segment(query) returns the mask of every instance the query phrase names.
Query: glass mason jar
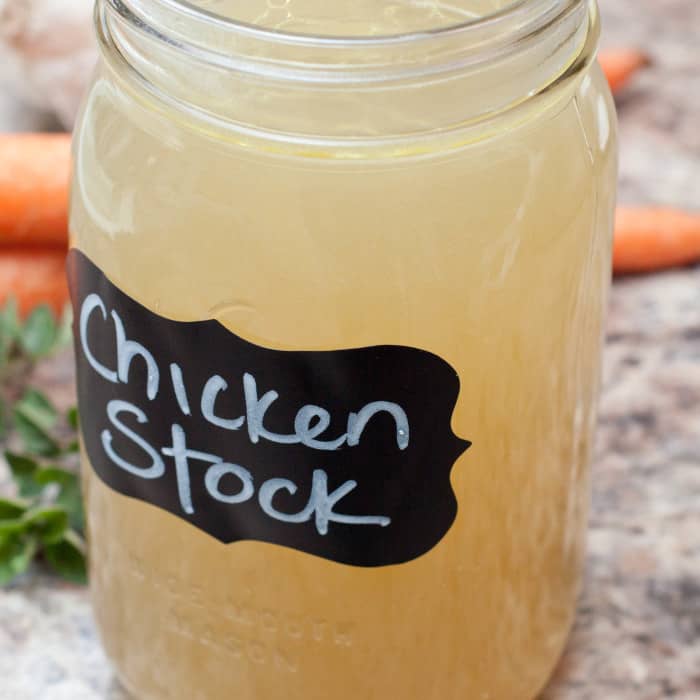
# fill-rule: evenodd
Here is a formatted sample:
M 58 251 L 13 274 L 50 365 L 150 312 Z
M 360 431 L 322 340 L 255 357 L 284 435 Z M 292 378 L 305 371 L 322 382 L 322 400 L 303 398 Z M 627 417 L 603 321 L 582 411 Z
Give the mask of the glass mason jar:
M 608 286 L 616 171 L 615 119 L 610 94 L 594 59 L 600 27 L 595 2 L 584 0 L 411 2 L 100 0 L 95 17 L 103 55 L 76 131 L 69 270 L 74 299 L 92 592 L 104 645 L 126 687 L 143 700 L 348 700 L 356 698 L 532 700 L 543 687 L 562 650 L 573 618 L 582 559 L 604 310 Z

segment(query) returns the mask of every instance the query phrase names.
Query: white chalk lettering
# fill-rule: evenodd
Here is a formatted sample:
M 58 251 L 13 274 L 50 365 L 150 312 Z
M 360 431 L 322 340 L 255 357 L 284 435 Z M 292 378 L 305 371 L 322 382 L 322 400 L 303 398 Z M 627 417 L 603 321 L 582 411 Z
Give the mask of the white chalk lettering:
M 114 383 L 118 383 L 118 377 L 116 371 L 108 369 L 95 358 L 89 346 L 87 337 L 88 323 L 91 315 L 94 310 L 99 308 L 102 314 L 103 320 L 107 321 L 107 311 L 105 305 L 101 299 L 97 294 L 93 293 L 86 297 L 82 304 L 79 322 L 79 330 L 82 349 L 85 356 L 91 367 L 101 376 L 108 381 Z
M 335 513 L 333 508 L 341 499 L 357 487 L 357 481 L 351 480 L 346 482 L 333 492 L 328 493 L 328 481 L 326 472 L 322 470 L 315 470 L 313 474 L 312 493 L 309 501 L 315 512 L 315 522 L 317 530 L 321 535 L 327 535 L 330 522 L 342 523 L 356 525 L 378 525 L 384 528 L 390 524 L 391 519 L 383 516 L 360 516 Z
M 171 426 L 172 445 L 161 449 L 163 455 L 174 458 L 179 500 L 182 508 L 188 514 L 195 513 L 192 501 L 189 460 L 199 460 L 211 463 L 219 463 L 223 459 L 211 454 L 188 449 L 184 430 L 178 423 Z
M 239 430 L 243 425 L 246 419 L 245 416 L 233 419 L 225 419 L 220 417 L 215 414 L 215 404 L 218 394 L 228 389 L 228 384 L 220 375 L 213 375 L 207 382 L 203 390 L 201 400 L 201 411 L 204 418 L 212 424 L 225 429 L 232 430 Z
M 261 486 L 258 497 L 261 508 L 268 516 L 284 522 L 295 523 L 309 522 L 314 516 L 317 532 L 322 535 L 327 535 L 329 530 L 329 523 L 333 522 L 357 525 L 378 525 L 384 528 L 391 523 L 391 519 L 384 516 L 361 516 L 336 513 L 333 509 L 338 502 L 357 487 L 357 482 L 351 480 L 346 482 L 332 492 L 328 493 L 328 478 L 325 470 L 317 469 L 313 474 L 311 495 L 305 508 L 297 514 L 283 513 L 273 506 L 272 502 L 277 493 L 284 490 L 295 496 L 298 488 L 292 481 L 280 478 L 267 481 Z
M 111 428 L 102 430 L 100 437 L 104 451 L 114 465 L 136 477 L 151 480 L 164 476 L 166 472 L 165 456 L 171 459 L 180 507 L 188 516 L 195 513 L 195 499 L 198 507 L 206 507 L 200 500 L 207 498 L 232 506 L 252 502 L 270 518 L 290 524 L 313 523 L 319 535 L 326 537 L 333 523 L 350 525 L 387 527 L 392 519 L 383 515 L 358 515 L 341 512 L 344 499 L 359 487 L 354 479 L 345 480 L 336 489 L 329 489 L 329 474 L 322 468 L 313 469 L 305 506 L 297 512 L 288 512 L 283 503 L 299 493 L 299 485 L 288 478 L 271 478 L 260 483 L 255 481 L 255 471 L 211 453 L 188 448 L 185 429 L 176 423 L 170 424 L 170 444 L 158 449 L 122 421 L 126 415 L 141 425 L 149 423 L 147 413 L 128 401 L 113 399 L 107 402 L 106 413 Z M 214 373 L 203 385 L 199 403 L 202 419 L 215 427 L 230 431 L 239 431 L 246 425 L 249 442 L 256 446 L 261 440 L 281 445 L 301 445 L 319 451 L 334 451 L 346 445 L 351 448 L 359 445 L 370 422 L 381 413 L 392 417 L 397 448 L 403 450 L 408 449 L 410 438 L 408 415 L 399 404 L 387 401 L 374 401 L 354 412 L 347 413 L 346 432 L 340 435 L 333 433 L 331 412 L 322 406 L 309 403 L 292 412 L 287 402 L 281 401 L 271 416 L 267 414 L 281 396 L 273 388 L 260 395 L 256 378 L 251 372 L 242 372 L 242 397 L 245 408 L 244 416 L 224 417 L 217 413 L 216 404 L 222 393 L 229 391 L 229 384 L 224 377 Z M 146 395 L 150 402 L 159 397 L 160 373 L 158 361 L 146 346 L 128 337 L 122 318 L 115 310 L 109 311 L 99 295 L 90 293 L 82 303 L 78 325 L 82 350 L 89 365 L 100 377 L 114 384 L 128 384 L 134 359 L 140 358 L 147 372 Z M 100 312 L 104 326 L 110 316 L 114 327 L 116 368 L 112 369 L 98 360 L 92 351 L 88 338 L 89 325 L 95 310 Z M 175 400 L 181 413 L 193 420 L 183 369 L 179 364 L 171 361 L 168 365 Z M 274 432 L 268 428 L 285 416 L 288 424 L 293 416 L 293 430 L 287 433 Z M 197 471 L 191 464 L 196 461 L 206 464 Z M 198 439 L 207 439 L 207 434 L 197 430 Z M 122 438 L 115 446 L 115 433 Z M 149 436 L 155 428 L 142 431 Z
M 264 419 L 269 408 L 280 397 L 276 390 L 267 391 L 262 397 L 258 396 L 257 382 L 252 374 L 246 372 L 243 379 L 246 408 L 246 416 L 236 420 L 247 421 L 249 437 L 255 445 L 261 438 L 280 444 L 302 444 L 318 450 L 336 450 L 345 443 L 349 446 L 357 446 L 368 423 L 378 413 L 389 413 L 395 420 L 397 445 L 402 451 L 408 447 L 410 438 L 408 417 L 402 407 L 392 402 L 378 401 L 367 404 L 357 413 L 349 413 L 346 433 L 333 440 L 322 440 L 316 439 L 330 426 L 330 413 L 321 407 L 312 405 L 303 406 L 296 414 L 293 434 L 277 434 L 265 428 Z
M 396 426 L 396 438 L 399 449 L 404 450 L 409 446 L 409 427 L 408 418 L 405 412 L 398 404 L 384 401 L 378 401 L 366 405 L 362 410 L 357 413 L 351 413 L 348 418 L 348 425 L 347 444 L 350 446 L 358 446 L 361 436 L 369 420 L 375 415 L 381 412 L 387 412 L 394 418 Z
M 279 444 L 297 444 L 302 441 L 296 434 L 290 435 L 282 435 L 271 432 L 264 428 L 263 422 L 266 413 L 270 406 L 279 398 L 279 394 L 273 390 L 266 392 L 260 399 L 258 396 L 256 379 L 251 374 L 245 373 L 243 379 L 246 408 L 246 415 L 250 440 L 256 445 L 261 437 Z
M 144 412 L 136 406 L 125 401 L 117 400 L 110 400 L 107 406 L 107 414 L 111 423 L 122 434 L 140 447 L 151 459 L 151 465 L 145 468 L 132 464 L 118 455 L 112 446 L 113 438 L 111 432 L 106 429 L 102 431 L 101 436 L 103 448 L 110 459 L 119 467 L 136 476 L 146 479 L 158 479 L 165 473 L 165 466 L 158 452 L 149 445 L 144 439 L 121 422 L 119 418 L 119 413 L 129 413 L 135 416 L 139 424 L 146 424 L 148 420 Z
M 275 508 L 272 504 L 273 499 L 278 492 L 285 490 L 291 495 L 295 495 L 298 490 L 297 484 L 287 479 L 279 478 L 275 478 L 267 481 L 261 486 L 258 496 L 259 503 L 263 511 L 269 516 L 280 521 L 290 523 L 301 523 L 308 522 L 311 518 L 313 514 L 313 505 L 309 503 L 301 512 L 294 514 L 283 513 Z
M 171 379 L 175 396 L 181 411 L 184 415 L 189 416 L 191 415 L 191 411 L 188 399 L 182 371 L 178 364 L 171 362 L 170 367 Z
M 205 478 L 205 486 L 209 494 L 215 499 L 221 502 L 229 504 L 237 504 L 245 502 L 252 498 L 255 492 L 252 474 L 248 470 L 239 465 L 224 462 L 220 462 L 211 466 L 207 471 Z M 236 494 L 225 494 L 220 491 L 220 481 L 227 475 L 232 475 L 238 478 L 241 483 L 241 490 Z
M 250 471 L 239 465 L 223 461 L 220 456 L 188 448 L 184 428 L 174 423 L 171 427 L 172 444 L 161 449 L 162 454 L 173 459 L 178 496 L 182 510 L 189 515 L 194 514 L 195 510 L 192 498 L 192 476 L 190 472 L 190 461 L 196 460 L 206 462 L 209 466 L 204 475 L 204 486 L 208 495 L 215 500 L 230 505 L 242 504 L 251 500 L 255 495 L 254 478 Z M 293 481 L 283 478 L 272 478 L 262 483 L 258 493 L 258 504 L 265 514 L 278 521 L 293 524 L 300 524 L 314 520 L 317 532 L 324 536 L 328 534 L 330 523 L 387 526 L 391 523 L 390 517 L 370 515 L 354 515 L 336 512 L 335 508 L 340 501 L 357 487 L 357 481 L 348 480 L 333 491 L 328 491 L 328 475 L 323 469 L 316 469 L 313 473 L 310 496 L 304 508 L 296 513 L 283 512 L 273 505 L 273 500 L 283 490 L 293 496 L 298 492 L 298 486 Z M 120 420 L 120 414 L 127 413 L 135 416 L 140 425 L 148 422 L 146 415 L 141 409 L 125 401 L 111 400 L 106 408 L 110 422 L 124 436 L 140 447 L 151 460 L 150 466 L 144 467 L 133 464 L 118 454 L 113 447 L 113 438 L 110 430 L 104 430 L 101 436 L 104 450 L 113 463 L 137 477 L 145 479 L 158 479 L 166 473 L 165 465 L 157 450 Z M 221 491 L 221 482 L 227 476 L 236 477 L 240 482 L 240 490 L 232 495 Z
M 330 425 L 330 413 L 326 410 L 320 407 L 311 405 L 306 405 L 299 410 L 296 416 L 294 425 L 296 434 L 299 438 L 301 443 L 312 448 L 322 450 L 335 450 L 344 444 L 347 436 L 344 434 L 335 440 L 329 441 L 316 440 L 315 438 L 321 435 Z M 312 425 L 313 420 L 317 420 L 316 424 Z
M 111 315 L 115 326 L 117 342 L 118 372 L 119 381 L 128 385 L 131 362 L 135 357 L 139 356 L 146 362 L 147 376 L 147 396 L 149 400 L 154 400 L 158 394 L 160 377 L 158 366 L 152 354 L 142 344 L 127 338 L 123 324 L 120 317 L 116 311 L 112 311 Z

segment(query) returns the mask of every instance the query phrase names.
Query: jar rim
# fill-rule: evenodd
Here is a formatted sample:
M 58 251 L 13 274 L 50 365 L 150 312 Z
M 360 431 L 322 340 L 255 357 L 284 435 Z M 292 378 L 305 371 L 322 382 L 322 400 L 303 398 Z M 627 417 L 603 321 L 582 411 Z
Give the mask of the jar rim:
M 263 77 L 332 84 L 363 83 L 386 83 L 392 80 L 448 73 L 511 53 L 521 52 L 525 46 L 540 40 L 577 16 L 581 22 L 593 0 L 516 0 L 498 12 L 457 24 L 391 35 L 343 37 L 296 33 L 248 23 L 197 7 L 188 0 L 98 0 L 97 9 L 103 3 L 115 17 L 163 44 L 196 57 L 202 63 L 253 74 Z
M 531 31 L 540 21 L 547 21 L 551 12 L 564 12 L 573 5 L 581 4 L 584 0 L 513 0 L 507 6 L 486 14 L 455 22 L 451 22 L 420 30 L 370 35 L 317 34 L 310 32 L 292 31 L 260 25 L 217 13 L 204 7 L 197 6 L 188 0 L 150 0 L 161 5 L 184 19 L 188 18 L 197 20 L 222 30 L 241 33 L 253 37 L 287 43 L 299 43 L 322 46 L 372 46 L 412 42 L 487 28 L 496 31 L 508 23 L 523 21 Z M 107 0 L 113 4 L 116 0 Z

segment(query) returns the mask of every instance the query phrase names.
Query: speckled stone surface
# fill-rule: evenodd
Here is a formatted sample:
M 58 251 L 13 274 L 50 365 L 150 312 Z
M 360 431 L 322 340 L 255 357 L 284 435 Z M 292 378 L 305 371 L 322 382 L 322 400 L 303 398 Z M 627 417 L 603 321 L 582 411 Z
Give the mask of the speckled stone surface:
M 593 471 L 593 499 L 586 578 L 576 624 L 566 653 L 541 700 L 698 700 L 700 696 L 700 267 L 616 282 L 612 292 L 598 448 Z M 650 51 L 655 64 L 619 98 L 622 148 L 621 200 L 630 203 L 658 203 L 700 208 L 700 3 L 696 0 L 601 0 L 605 22 L 604 45 L 638 45 Z M 86 592 L 35 574 L 0 593 L 0 700 L 127 700 L 114 681 L 97 641 Z M 72 379 L 69 358 L 43 369 L 39 381 L 64 402 L 70 401 Z

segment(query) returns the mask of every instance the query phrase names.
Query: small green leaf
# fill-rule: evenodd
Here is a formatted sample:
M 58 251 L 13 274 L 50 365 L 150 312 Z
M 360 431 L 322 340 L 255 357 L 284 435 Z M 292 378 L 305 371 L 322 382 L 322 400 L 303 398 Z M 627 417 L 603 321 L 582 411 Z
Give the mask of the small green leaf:
M 33 357 L 39 357 L 47 355 L 55 346 L 58 330 L 56 322 L 53 313 L 49 307 L 45 305 L 41 305 L 34 310 L 27 319 L 21 333 L 21 343 L 26 352 Z
M 53 544 L 60 541 L 68 528 L 68 515 L 64 509 L 56 506 L 50 507 L 40 507 L 29 510 L 24 514 L 23 519 L 24 523 L 39 537 L 44 544 Z
M 4 585 L 10 583 L 14 578 L 27 571 L 38 549 L 38 544 L 36 538 L 24 535 L 19 535 L 0 542 L 0 585 Z
M 79 452 L 80 448 L 80 444 L 78 440 L 73 440 L 64 447 L 63 451 L 65 455 L 75 454 Z
M 27 509 L 27 504 L 21 501 L 2 498 L 0 498 L 0 520 L 13 519 L 21 517 Z
M 9 452 L 5 452 L 5 458 L 11 470 L 14 480 L 18 486 L 20 496 L 27 498 L 32 498 L 38 495 L 42 492 L 43 486 L 36 481 L 35 476 L 39 467 L 37 463 L 31 458 Z
M 45 394 L 38 390 L 33 388 L 28 388 L 15 406 L 15 411 L 19 411 L 23 416 L 47 432 L 55 426 L 58 415 L 57 410 Z
M 34 454 L 45 456 L 55 456 L 61 451 L 57 442 L 51 435 L 49 431 L 54 427 L 57 419 L 57 412 L 54 406 L 42 392 L 29 388 L 14 406 L 14 418 L 17 431 L 25 446 L 25 451 Z
M 14 417 L 16 430 L 22 442 L 24 451 L 42 456 L 51 457 L 57 456 L 60 452 L 60 447 L 54 438 L 47 432 L 26 418 L 20 413 L 16 411 Z
M 78 482 L 74 487 L 63 487 L 59 495 L 56 500 L 56 504 L 64 508 L 68 516 L 70 527 L 81 533 L 85 532 L 85 520 L 82 493 Z
M 37 472 L 35 476 L 36 481 L 44 486 L 53 483 L 63 486 L 67 484 L 75 484 L 78 480 L 78 476 L 74 473 L 61 467 L 54 466 L 40 468 Z
M 17 301 L 13 298 L 9 298 L 0 312 L 0 363 L 5 364 L 8 359 L 19 334 L 20 325 L 17 313 Z
M 0 332 L 1 332 L 12 337 L 17 337 L 20 327 L 17 299 L 12 295 L 7 300 L 4 306 L 0 312 Z
M 70 344 L 72 340 L 73 312 L 70 304 L 65 305 L 57 330 L 54 346 L 54 349 L 59 349 Z
M 68 515 L 70 526 L 80 532 L 84 531 L 84 515 L 82 495 L 80 485 L 80 480 L 77 474 L 60 467 L 47 467 L 38 471 L 35 477 L 38 483 L 46 485 L 52 483 L 58 484 L 60 488 L 54 502 L 57 506 L 62 507 Z
M 20 518 L 15 519 L 0 519 L 0 541 L 6 541 L 9 537 L 28 529 L 27 524 Z
M 74 583 L 83 584 L 87 582 L 87 571 L 84 542 L 75 532 L 68 530 L 62 540 L 54 544 L 48 545 L 44 548 L 44 554 L 47 562 L 63 578 Z
M 66 418 L 69 426 L 75 430 L 78 430 L 79 426 L 79 420 L 77 407 L 72 407 L 67 411 Z
M 15 426 L 25 447 L 25 451 L 34 454 L 45 456 L 54 456 L 60 453 L 60 447 L 49 431 L 53 428 L 57 419 L 57 411 L 46 396 L 41 392 L 35 389 L 28 389 L 19 401 L 15 404 L 14 411 Z

